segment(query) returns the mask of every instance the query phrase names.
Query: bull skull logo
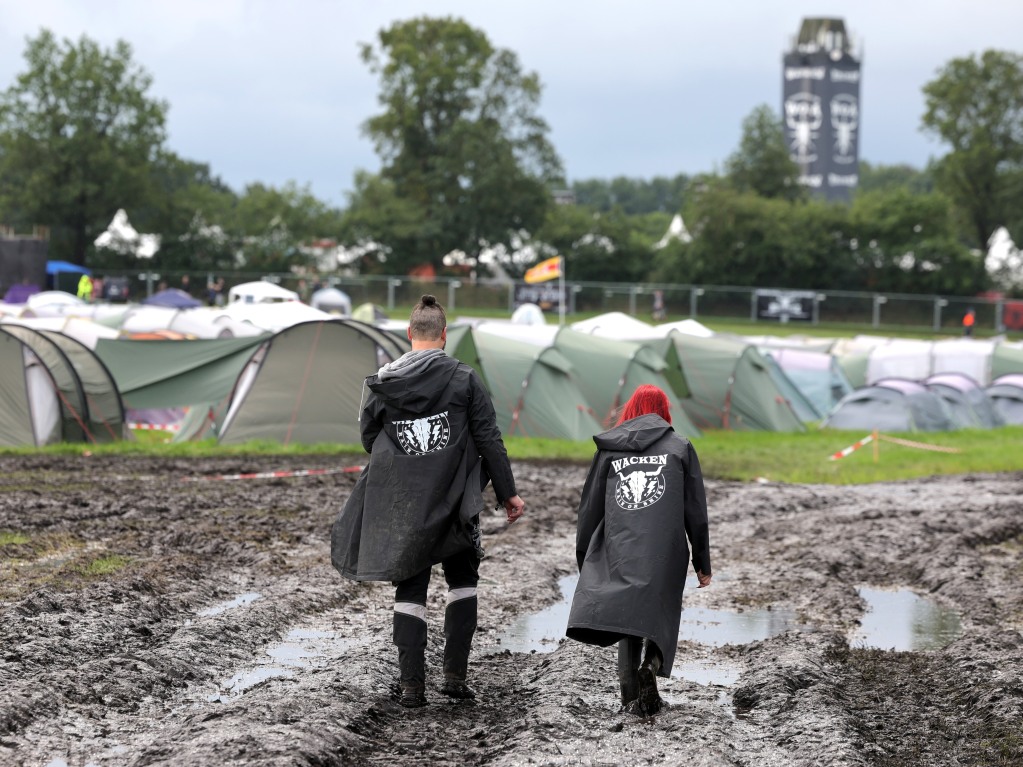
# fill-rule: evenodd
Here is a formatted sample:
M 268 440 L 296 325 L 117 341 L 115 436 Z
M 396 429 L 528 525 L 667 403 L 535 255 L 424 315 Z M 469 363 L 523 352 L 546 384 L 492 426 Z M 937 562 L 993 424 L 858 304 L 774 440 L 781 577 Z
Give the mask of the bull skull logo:
M 447 446 L 450 434 L 450 428 L 447 411 L 423 418 L 394 422 L 398 441 L 403 450 L 410 455 L 420 455 L 437 451 Z
M 660 465 L 656 471 L 646 471 L 640 470 L 629 473 L 617 472 L 618 482 L 615 491 L 616 501 L 621 508 L 630 511 L 645 508 L 651 505 L 661 498 L 665 489 L 665 481 L 661 473 L 664 467 Z

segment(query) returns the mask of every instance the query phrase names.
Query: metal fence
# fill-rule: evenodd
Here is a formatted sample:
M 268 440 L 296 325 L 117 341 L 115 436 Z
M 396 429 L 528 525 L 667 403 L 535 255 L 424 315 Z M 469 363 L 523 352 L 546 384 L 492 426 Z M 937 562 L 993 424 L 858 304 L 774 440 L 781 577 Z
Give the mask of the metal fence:
M 963 316 L 971 307 L 976 313 L 976 328 L 996 331 L 1023 330 L 1023 300 L 980 297 L 877 293 L 833 290 L 797 291 L 812 305 L 807 319 L 798 322 L 813 325 L 824 323 L 857 324 L 875 328 L 897 326 L 921 330 L 960 330 Z M 792 320 L 783 314 L 779 319 L 763 319 L 758 312 L 758 291 L 787 291 L 783 288 L 678 284 L 631 284 L 577 281 L 565 281 L 566 312 L 570 315 L 619 311 L 647 321 L 652 320 L 655 292 L 660 291 L 667 320 L 688 318 L 744 320 L 769 326 Z M 354 306 L 373 302 L 389 311 L 403 311 L 415 304 L 423 293 L 436 294 L 451 316 L 476 310 L 514 311 L 516 285 L 521 283 L 483 279 L 475 280 L 441 277 L 430 279 L 388 276 L 329 276 L 320 278 L 320 286 L 336 287 L 349 295 Z M 180 287 L 184 272 L 106 272 L 104 276 L 127 276 L 132 283 L 132 301 L 153 293 L 161 287 Z M 225 294 L 234 285 L 257 280 L 267 280 L 308 297 L 314 287 L 311 277 L 293 274 L 234 273 L 221 275 L 226 279 Z M 190 274 L 190 292 L 202 301 L 207 299 L 206 286 L 215 276 Z

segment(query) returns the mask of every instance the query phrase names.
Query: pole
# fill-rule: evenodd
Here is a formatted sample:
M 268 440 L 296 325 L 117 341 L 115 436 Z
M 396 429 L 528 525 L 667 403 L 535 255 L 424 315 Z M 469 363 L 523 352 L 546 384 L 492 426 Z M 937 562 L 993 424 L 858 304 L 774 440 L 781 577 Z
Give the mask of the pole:
M 559 325 L 565 324 L 565 276 L 565 262 L 563 256 L 559 256 Z

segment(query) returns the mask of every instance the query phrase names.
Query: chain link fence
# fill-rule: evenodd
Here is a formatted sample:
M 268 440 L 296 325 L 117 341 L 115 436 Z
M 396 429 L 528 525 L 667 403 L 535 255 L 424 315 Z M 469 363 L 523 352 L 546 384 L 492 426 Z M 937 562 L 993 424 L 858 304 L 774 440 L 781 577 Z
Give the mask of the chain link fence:
M 826 323 L 863 325 L 875 329 L 888 326 L 937 331 L 961 330 L 963 316 L 972 308 L 976 317 L 975 328 L 998 332 L 1023 330 L 1023 299 L 857 292 L 836 290 L 798 290 L 736 286 L 673 284 L 630 284 L 577 281 L 564 281 L 565 312 L 569 315 L 622 312 L 646 321 L 656 321 L 655 298 L 659 292 L 667 320 L 711 318 L 748 321 L 768 326 L 783 323 L 816 325 Z M 307 275 L 236 272 L 222 275 L 190 274 L 188 291 L 198 299 L 212 304 L 214 296 L 207 288 L 219 277 L 224 277 L 223 297 L 233 285 L 264 279 L 298 293 L 306 301 L 317 287 L 334 287 L 348 294 L 354 307 L 367 302 L 400 313 L 414 305 L 425 292 L 438 296 L 450 315 L 515 310 L 517 282 L 445 277 L 426 279 L 403 276 L 331 276 L 316 278 Z M 138 300 L 165 287 L 181 287 L 185 272 L 107 272 L 104 277 L 128 277 L 131 300 Z M 763 309 L 764 294 L 799 296 L 802 306 L 802 317 L 783 311 L 768 319 Z

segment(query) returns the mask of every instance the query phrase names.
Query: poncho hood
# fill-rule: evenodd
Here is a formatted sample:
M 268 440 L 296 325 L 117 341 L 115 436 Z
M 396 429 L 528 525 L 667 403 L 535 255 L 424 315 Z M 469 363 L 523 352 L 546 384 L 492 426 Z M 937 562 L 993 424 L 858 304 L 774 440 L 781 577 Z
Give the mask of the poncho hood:
M 635 452 L 641 452 L 674 429 L 663 418 L 654 414 L 647 414 L 627 421 L 611 429 L 593 437 L 594 441 L 599 449 L 612 451 Z

